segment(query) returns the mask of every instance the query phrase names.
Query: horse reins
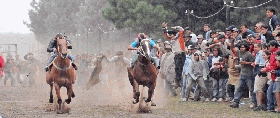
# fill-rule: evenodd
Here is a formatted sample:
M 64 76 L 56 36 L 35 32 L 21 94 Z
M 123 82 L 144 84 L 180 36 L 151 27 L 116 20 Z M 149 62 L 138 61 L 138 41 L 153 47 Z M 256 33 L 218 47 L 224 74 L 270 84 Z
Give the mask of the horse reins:
M 57 60 L 56 64 L 54 61 L 53 64 L 56 68 L 60 70 L 65 71 L 69 69 L 70 69 L 70 68 L 72 64 L 71 60 L 69 66 L 67 68 L 63 68 L 59 67 L 59 64 Z M 61 56 L 62 58 L 62 52 L 61 54 L 60 49 L 58 45 L 57 47 L 57 51 Z M 57 58 L 56 56 L 54 60 L 58 59 Z M 67 58 L 67 57 L 66 56 L 66 58 Z M 65 58 L 64 57 L 64 59 L 65 59 Z

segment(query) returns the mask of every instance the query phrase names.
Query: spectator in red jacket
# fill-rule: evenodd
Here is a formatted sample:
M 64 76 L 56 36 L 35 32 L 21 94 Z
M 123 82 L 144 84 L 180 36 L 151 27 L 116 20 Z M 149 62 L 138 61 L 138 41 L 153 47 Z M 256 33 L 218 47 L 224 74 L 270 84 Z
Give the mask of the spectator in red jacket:
M 278 50 L 279 45 L 276 40 L 272 41 L 268 44 L 268 52 L 269 50 L 271 54 L 270 59 L 269 61 L 270 65 L 263 68 L 261 70 L 262 73 L 267 72 L 271 72 L 271 80 L 272 80 L 269 85 L 267 92 L 267 110 L 270 111 L 274 111 L 275 95 L 274 97 L 273 90 L 273 86 L 275 82 L 276 77 L 274 72 L 276 72 L 274 71 L 278 68 L 277 66 L 275 56 L 276 58 L 276 53 Z

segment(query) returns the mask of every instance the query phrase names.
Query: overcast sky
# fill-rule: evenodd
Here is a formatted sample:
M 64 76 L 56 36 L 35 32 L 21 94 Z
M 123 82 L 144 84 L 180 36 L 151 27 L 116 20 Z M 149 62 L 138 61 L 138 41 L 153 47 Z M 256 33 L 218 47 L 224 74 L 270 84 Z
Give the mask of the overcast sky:
M 28 22 L 29 24 L 30 22 L 28 14 L 28 9 L 31 9 L 30 2 L 33 0 L 0 0 L 0 16 L 1 14 L 0 23 L 0 33 L 14 32 L 15 33 L 30 33 L 29 29 L 23 24 L 23 20 Z

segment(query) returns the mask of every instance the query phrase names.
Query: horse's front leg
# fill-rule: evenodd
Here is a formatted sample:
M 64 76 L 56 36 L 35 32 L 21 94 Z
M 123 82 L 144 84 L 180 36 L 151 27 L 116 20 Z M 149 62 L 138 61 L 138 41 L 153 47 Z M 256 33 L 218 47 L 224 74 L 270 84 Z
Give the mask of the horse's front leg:
M 65 100 L 68 105 L 71 101 L 71 98 L 73 94 L 72 85 L 72 83 L 68 88 L 67 86 L 67 91 L 68 99 Z
M 146 102 L 150 102 L 153 95 L 154 94 L 155 84 L 151 84 L 153 85 L 149 86 L 148 94 L 148 98 L 144 101 Z
M 53 90 L 53 81 L 51 77 L 49 72 L 47 72 L 46 75 L 46 81 L 48 85 L 49 83 L 50 87 L 50 96 L 49 103 L 53 103 L 53 92 L 52 94 Z
M 139 89 L 139 84 L 135 79 L 134 77 L 133 79 L 134 87 L 133 85 L 134 91 L 134 95 L 135 99 L 134 97 L 135 101 L 133 101 L 133 104 L 135 104 L 139 102 L 139 98 L 140 94 Z
M 59 107 L 57 112 L 58 114 L 62 114 L 63 113 L 62 110 L 61 106 L 62 100 L 60 94 L 60 89 L 61 87 L 55 82 L 54 84 L 56 92 L 56 93 L 58 100 L 57 102 Z
M 53 88 L 53 83 L 50 83 L 50 96 L 49 103 L 53 103 L 53 92 L 52 94 Z

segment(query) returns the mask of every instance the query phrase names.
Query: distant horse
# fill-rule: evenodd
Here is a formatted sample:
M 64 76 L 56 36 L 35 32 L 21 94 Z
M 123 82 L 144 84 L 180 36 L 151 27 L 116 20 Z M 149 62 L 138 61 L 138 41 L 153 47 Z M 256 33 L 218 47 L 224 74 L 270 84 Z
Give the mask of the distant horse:
M 57 46 L 58 56 L 55 58 L 50 67 L 50 71 L 46 73 L 46 81 L 50 86 L 51 90 L 50 91 L 50 97 L 49 102 L 52 103 L 53 103 L 53 96 L 52 92 L 53 86 L 54 85 L 56 92 L 56 93 L 58 100 L 57 102 L 59 106 L 57 113 L 60 114 L 62 113 L 62 109 L 61 106 L 62 100 L 60 94 L 60 88 L 63 86 L 67 88 L 67 91 L 68 99 L 65 100 L 65 101 L 68 105 L 71 101 L 71 97 L 74 98 L 75 96 L 74 91 L 73 93 L 73 88 L 72 84 L 74 84 L 76 79 L 76 77 L 72 63 L 68 57 L 67 59 L 67 43 L 65 39 L 64 38 L 62 39 L 58 39 L 57 42 Z
M 149 88 L 148 91 L 148 97 L 145 101 L 147 104 L 147 102 L 151 102 L 152 96 L 153 96 L 155 87 L 156 87 L 157 73 L 156 67 L 152 63 L 151 58 L 151 52 L 150 52 L 152 47 L 150 45 L 150 40 L 148 39 L 144 39 L 140 42 L 140 46 L 139 54 L 137 63 L 136 61 L 132 70 L 130 67 L 127 67 L 128 74 L 129 80 L 131 84 L 133 87 L 133 98 L 136 100 L 132 103 L 135 104 L 139 102 L 139 98 L 140 94 L 139 89 L 139 85 L 147 86 Z

